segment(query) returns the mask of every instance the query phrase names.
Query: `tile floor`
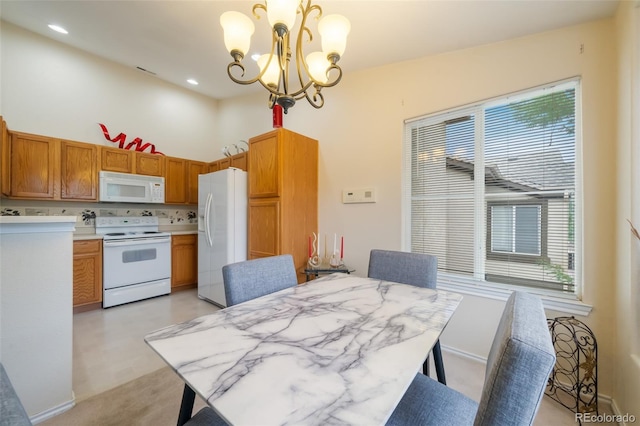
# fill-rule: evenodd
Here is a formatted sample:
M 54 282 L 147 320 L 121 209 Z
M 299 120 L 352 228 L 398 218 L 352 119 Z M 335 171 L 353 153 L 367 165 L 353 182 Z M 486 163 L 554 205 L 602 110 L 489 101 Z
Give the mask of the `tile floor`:
M 134 303 L 76 314 L 73 319 L 73 388 L 77 402 L 166 366 L 164 362 L 144 341 L 144 336 L 150 332 L 160 328 L 214 312 L 220 308 L 197 298 L 196 290 L 192 289 Z
M 144 335 L 159 328 L 214 312 L 219 308 L 197 298 L 196 289 L 179 292 L 169 295 L 103 310 L 97 310 L 74 315 L 73 384 L 76 400 L 80 401 L 94 395 L 161 368 L 167 365 L 143 342 Z M 479 400 L 484 378 L 484 363 L 444 350 L 443 354 L 448 385 L 475 400 Z M 550 425 L 557 426 L 577 424 L 574 413 L 545 396 L 535 422 L 536 426 Z M 600 407 L 600 413 L 611 413 L 608 407 Z M 434 376 L 436 371 L 432 366 L 431 371 Z

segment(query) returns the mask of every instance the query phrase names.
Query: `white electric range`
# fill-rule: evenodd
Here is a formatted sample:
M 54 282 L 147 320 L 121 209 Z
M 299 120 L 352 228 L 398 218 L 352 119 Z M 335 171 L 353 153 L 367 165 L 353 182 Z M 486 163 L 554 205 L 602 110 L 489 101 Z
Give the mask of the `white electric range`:
M 171 237 L 169 233 L 159 231 L 158 218 L 154 216 L 145 216 L 141 217 L 96 217 L 96 233 L 103 236 L 103 308 L 119 305 L 171 293 Z

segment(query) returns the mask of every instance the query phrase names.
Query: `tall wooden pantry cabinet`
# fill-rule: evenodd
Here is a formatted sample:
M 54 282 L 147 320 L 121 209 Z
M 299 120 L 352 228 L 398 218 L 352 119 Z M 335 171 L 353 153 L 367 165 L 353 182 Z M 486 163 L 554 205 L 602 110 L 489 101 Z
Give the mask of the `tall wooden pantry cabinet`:
M 300 273 L 308 260 L 308 237 L 318 230 L 318 141 L 282 128 L 249 139 L 249 154 L 248 186 L 249 197 L 248 206 L 248 251 L 249 259 L 285 254 L 292 254 L 298 274 L 298 282 L 304 281 L 304 275 Z

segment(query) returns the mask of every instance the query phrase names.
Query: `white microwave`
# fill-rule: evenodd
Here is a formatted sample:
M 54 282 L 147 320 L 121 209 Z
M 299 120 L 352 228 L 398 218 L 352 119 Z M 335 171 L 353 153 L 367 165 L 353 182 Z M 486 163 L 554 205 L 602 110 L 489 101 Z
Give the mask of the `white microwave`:
M 136 203 L 164 203 L 165 199 L 165 186 L 164 177 L 151 176 L 100 171 L 99 176 L 100 202 L 107 202 Z

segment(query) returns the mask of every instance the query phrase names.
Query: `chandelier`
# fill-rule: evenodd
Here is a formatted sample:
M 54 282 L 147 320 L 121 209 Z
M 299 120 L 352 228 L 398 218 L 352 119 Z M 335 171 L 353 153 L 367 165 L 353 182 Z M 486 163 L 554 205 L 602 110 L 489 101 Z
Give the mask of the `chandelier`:
M 234 60 L 227 67 L 227 72 L 231 80 L 236 83 L 246 85 L 258 82 L 269 91 L 269 108 L 273 108 L 276 104 L 282 107 L 285 113 L 300 99 L 305 98 L 314 108 L 320 108 L 325 104 L 321 88 L 334 86 L 342 79 L 342 70 L 337 64 L 344 52 L 350 27 L 349 21 L 341 15 L 328 15 L 323 18 L 320 6 L 311 4 L 311 0 L 307 0 L 305 5 L 302 0 L 265 0 L 265 4 L 254 4 L 252 11 L 255 18 L 260 19 L 257 10 L 265 11 L 272 33 L 271 53 L 261 55 L 256 61 L 260 71 L 255 78 L 244 80 L 245 68 L 242 62 L 249 49 L 252 36 L 255 30 L 254 24 L 250 18 L 240 12 L 230 11 L 223 13 L 220 18 L 224 33 L 225 46 Z M 311 14 L 318 22 L 317 29 L 321 37 L 322 51 L 313 52 L 305 57 L 303 51 L 303 42 L 312 42 L 313 35 L 308 25 Z M 292 54 L 290 44 L 298 13 L 302 19 L 295 40 L 295 60 L 298 83 L 292 86 L 289 80 L 290 74 L 289 70 Z M 236 77 L 233 72 L 240 75 Z

